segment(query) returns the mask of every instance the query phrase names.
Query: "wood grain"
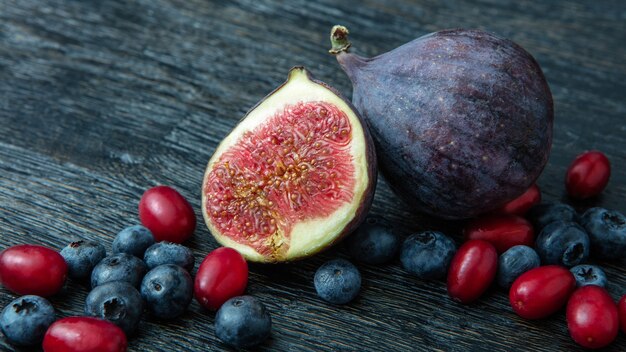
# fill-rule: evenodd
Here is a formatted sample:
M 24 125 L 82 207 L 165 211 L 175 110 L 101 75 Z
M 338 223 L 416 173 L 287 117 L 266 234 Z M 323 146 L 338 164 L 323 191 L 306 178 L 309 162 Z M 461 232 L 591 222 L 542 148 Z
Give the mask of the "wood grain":
M 575 204 L 580 211 L 593 204 L 626 212 L 626 65 L 626 3 L 619 1 L 453 1 L 268 1 L 142 0 L 138 1 L 0 0 L 0 248 L 23 243 L 37 243 L 60 249 L 76 236 L 110 242 L 123 227 L 137 223 L 137 203 L 144 190 L 159 183 L 173 185 L 190 200 L 200 218 L 199 191 L 205 164 L 220 141 L 248 109 L 285 79 L 290 66 L 305 65 L 319 78 L 350 96 L 350 82 L 327 51 L 329 27 L 340 22 L 351 29 L 355 52 L 370 56 L 382 53 L 425 33 L 445 28 L 468 27 L 488 30 L 516 41 L 535 56 L 543 68 L 554 95 L 556 116 L 554 145 L 550 160 L 539 182 L 545 200 L 564 199 L 563 175 L 573 156 L 586 149 L 600 149 L 608 155 L 614 167 L 609 187 L 599 199 Z M 558 351 L 578 349 L 568 335 L 563 312 L 540 322 L 523 321 L 512 313 L 505 293 L 495 289 L 472 306 L 461 306 L 448 299 L 444 283 L 419 281 L 403 271 L 397 261 L 382 267 L 359 265 L 365 284 L 357 301 L 345 306 L 331 306 L 320 301 L 312 286 L 313 271 L 326 260 L 347 254 L 342 245 L 313 258 L 289 265 L 252 265 L 248 292 L 260 298 L 271 311 L 274 325 L 272 336 L 260 349 L 270 351 L 402 351 L 425 350 L 460 351 Z M 205 312 L 194 302 L 184 317 L 168 323 L 146 316 L 130 345 L 130 351 L 199 351 L 228 349 L 213 335 L 213 313 Z M 458 238 L 460 223 L 445 223 L 414 214 L 391 193 L 384 180 L 379 181 L 372 212 L 386 216 L 405 234 L 425 229 L 442 229 Z M 87 288 L 71 281 L 63 292 L 51 299 L 60 317 L 81 314 Z M 604 264 L 610 281 L 609 290 L 615 299 L 626 292 L 625 260 Z M 197 263 L 217 245 L 202 225 L 188 245 L 194 249 Z M 608 350 L 626 351 L 626 337 L 622 334 Z M 0 288 L 0 306 L 5 306 L 15 295 Z M 0 350 L 14 350 L 0 334 Z

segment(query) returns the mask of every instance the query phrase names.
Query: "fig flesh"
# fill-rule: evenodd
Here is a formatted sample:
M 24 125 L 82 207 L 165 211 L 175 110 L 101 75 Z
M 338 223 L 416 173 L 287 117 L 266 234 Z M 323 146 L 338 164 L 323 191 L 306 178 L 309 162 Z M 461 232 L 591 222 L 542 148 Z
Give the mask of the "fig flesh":
M 202 195 L 202 211 L 208 228 L 219 243 L 237 250 L 248 260 L 259 262 L 277 262 L 293 260 L 312 255 L 329 246 L 356 228 L 364 218 L 371 204 L 376 182 L 376 159 L 369 131 L 352 105 L 329 86 L 313 79 L 304 67 L 293 67 L 289 73 L 288 80 L 256 105 L 219 145 L 208 163 L 203 182 Z
M 547 162 L 552 141 L 553 103 L 550 89 L 538 64 L 532 56 L 517 44 L 482 31 L 461 29 L 439 31 L 423 36 L 382 55 L 367 59 L 346 51 L 350 47 L 345 26 L 335 26 L 331 32 L 332 52 L 353 83 L 353 104 L 367 121 L 375 143 L 380 168 L 394 192 L 418 210 L 441 218 L 456 219 L 468 218 L 493 210 L 520 195 L 533 184 Z

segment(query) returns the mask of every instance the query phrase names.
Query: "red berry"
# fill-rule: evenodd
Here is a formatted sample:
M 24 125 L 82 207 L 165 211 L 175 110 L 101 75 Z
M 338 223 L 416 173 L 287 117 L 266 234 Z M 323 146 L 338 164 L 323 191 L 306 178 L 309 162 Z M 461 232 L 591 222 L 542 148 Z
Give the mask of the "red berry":
M 592 197 L 601 193 L 608 183 L 611 171 L 610 168 L 610 163 L 608 159 L 602 152 L 596 151 L 589 151 L 582 154 L 578 155 L 568 168 L 565 179 L 565 183 L 568 194 L 572 197 L 582 199 Z
M 541 200 L 541 193 L 539 187 L 535 183 L 521 195 L 514 199 L 510 201 L 498 209 L 493 212 L 499 214 L 506 214 L 522 216 L 534 205 L 539 203 Z
M 608 293 L 604 288 L 593 285 L 589 285 L 578 289 L 571 296 L 567 304 L 566 316 L 569 332 L 574 341 L 580 345 L 587 348 L 601 348 L 610 344 L 617 336 L 619 328 L 618 312 L 616 304 Z
M 139 215 L 141 223 L 151 231 L 156 241 L 167 241 L 177 243 L 182 243 L 191 237 L 195 229 L 196 223 L 196 218 L 193 209 L 184 197 L 173 188 L 166 186 L 157 186 L 146 191 L 141 198 L 139 205 Z
M 618 311 L 620 323 L 621 330 L 625 333 L 626 333 L 626 295 L 623 295 L 619 301 L 618 304 Z
M 127 350 L 127 339 L 123 331 L 116 325 L 108 321 L 96 318 L 88 317 L 67 317 L 54 322 L 48 329 L 44 337 L 43 344 L 43 352 L 123 352 Z
M 223 247 L 215 250 L 208 254 L 200 265 L 195 278 L 194 293 L 197 301 L 206 308 L 212 310 L 217 310 L 224 302 L 233 297 L 238 296 L 243 294 L 247 285 L 248 277 L 248 267 L 247 263 L 240 253 L 231 248 Z
M 6 249 L 0 253 L 0 283 L 8 289 L 13 292 L 20 295 L 35 295 L 46 297 L 53 295 L 62 288 L 66 278 L 68 268 L 66 263 L 62 256 L 57 252 L 49 248 L 37 245 L 17 245 Z
M 557 311 L 565 305 L 569 297 L 576 287 L 576 282 L 574 276 L 570 271 L 563 267 L 555 265 L 548 265 L 529 270 L 517 278 L 513 283 L 509 292 L 509 297 L 510 303 L 514 311 L 520 316 L 527 319 L 539 319 L 547 317 Z
M 496 250 L 493 245 L 486 241 L 480 240 L 469 240 L 462 245 L 452 259 L 448 273 L 447 286 L 449 296 L 454 300 L 461 303 L 466 304 L 476 300 L 487 290 L 495 276 L 497 267 L 498 255 Z
M 534 233 L 532 225 L 526 219 L 513 215 L 492 215 L 474 219 L 467 224 L 463 230 L 466 240 L 477 239 L 488 241 L 494 246 L 499 254 L 504 252 L 515 245 L 522 245 L 533 246 L 534 240 Z

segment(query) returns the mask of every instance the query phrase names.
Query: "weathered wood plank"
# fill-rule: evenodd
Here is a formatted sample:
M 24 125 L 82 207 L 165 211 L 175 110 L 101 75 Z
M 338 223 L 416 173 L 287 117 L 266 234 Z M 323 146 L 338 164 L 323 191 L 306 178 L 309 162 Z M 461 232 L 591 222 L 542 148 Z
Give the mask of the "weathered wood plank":
M 216 146 L 247 110 L 282 81 L 291 65 L 306 65 L 318 77 L 350 96 L 349 82 L 327 50 L 329 28 L 339 22 L 351 28 L 355 51 L 368 56 L 379 54 L 425 33 L 449 27 L 478 27 L 515 40 L 535 56 L 544 69 L 555 98 L 556 115 L 553 154 L 539 182 L 545 199 L 564 199 L 563 176 L 569 162 L 583 149 L 602 149 L 614 164 L 611 183 L 600 199 L 575 205 L 581 210 L 593 204 L 626 212 L 626 65 L 626 4 L 621 1 L 435 1 L 268 1 L 141 0 L 137 1 L 0 0 L 0 248 L 21 243 L 38 243 L 61 249 L 74 235 L 101 240 L 109 244 L 117 231 L 137 221 L 137 202 L 144 189 L 157 184 L 175 185 L 199 212 L 199 190 L 204 167 Z M 249 291 L 269 307 L 274 321 L 273 337 L 260 348 L 269 351 L 379 351 L 436 350 L 455 351 L 566 350 L 576 348 L 569 337 L 562 313 L 538 323 L 521 320 L 510 311 L 506 294 L 495 289 L 474 305 L 461 306 L 448 299 L 443 282 L 424 282 L 408 276 L 397 262 L 381 267 L 360 265 L 365 284 L 358 300 L 346 306 L 330 306 L 318 299 L 312 286 L 313 272 L 323 261 L 347 254 L 342 245 L 314 258 L 288 265 L 266 266 L 252 264 Z M 165 323 L 146 316 L 130 345 L 132 351 L 215 350 L 225 348 L 213 334 L 213 316 L 194 303 L 181 319 Z M 397 201 L 383 180 L 379 182 L 372 212 L 385 215 L 405 234 L 428 228 L 440 228 L 459 238 L 459 223 L 449 224 L 413 214 L 407 206 Z M 71 281 L 65 292 L 51 299 L 60 316 L 81 314 L 87 288 Z M 614 299 L 626 292 L 626 262 L 600 263 L 606 267 Z M 202 225 L 191 242 L 198 263 L 216 244 Z M 626 338 L 622 334 L 609 350 L 626 350 Z M 0 288 L 0 307 L 5 305 L 15 296 Z M 0 333 L 0 350 L 13 349 Z

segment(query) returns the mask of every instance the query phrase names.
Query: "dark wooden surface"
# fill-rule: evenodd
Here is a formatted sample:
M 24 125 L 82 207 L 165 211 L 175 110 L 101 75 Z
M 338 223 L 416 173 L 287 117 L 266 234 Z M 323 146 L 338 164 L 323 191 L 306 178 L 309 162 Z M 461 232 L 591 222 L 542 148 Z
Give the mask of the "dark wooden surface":
M 553 153 L 539 183 L 546 200 L 564 199 L 563 177 L 567 166 L 576 154 L 591 147 L 604 151 L 613 163 L 613 174 L 608 188 L 599 199 L 576 205 L 580 210 L 594 204 L 626 212 L 626 3 L 622 1 L 512 1 L 484 0 L 469 2 L 447 0 L 403 1 L 201 1 L 0 0 L 0 248 L 23 243 L 37 243 L 60 249 L 76 236 L 109 242 L 122 227 L 137 223 L 137 204 L 142 191 L 157 184 L 173 185 L 190 200 L 200 218 L 200 185 L 205 165 L 218 143 L 249 108 L 284 80 L 290 66 L 305 65 L 319 78 L 350 96 L 350 84 L 333 57 L 327 54 L 329 27 L 340 22 L 351 29 L 355 51 L 367 56 L 382 53 L 425 33 L 451 27 L 483 28 L 517 41 L 541 63 L 554 94 L 556 114 Z M 568 335 L 563 312 L 541 322 L 524 321 L 512 313 L 505 293 L 494 289 L 474 305 L 460 306 L 447 298 L 444 282 L 423 282 L 404 273 L 397 261 L 382 267 L 359 265 L 365 282 L 358 300 L 344 307 L 325 304 L 316 296 L 311 282 L 315 270 L 323 261 L 346 254 L 341 246 L 314 258 L 288 265 L 252 265 L 248 292 L 260 298 L 271 311 L 274 325 L 272 336 L 260 349 L 271 351 L 400 351 L 423 350 L 479 351 L 543 350 L 548 351 L 578 350 Z M 213 314 L 202 311 L 195 301 L 183 318 L 167 323 L 145 317 L 130 344 L 131 351 L 202 351 L 226 349 L 214 336 Z M 381 179 L 371 212 L 389 217 L 405 234 L 429 228 L 441 228 L 458 237 L 459 224 L 445 224 L 414 214 L 395 198 Z M 60 317 L 82 313 L 87 287 L 70 281 L 66 290 L 51 299 Z M 601 263 L 606 269 L 614 299 L 626 292 L 626 260 L 615 263 Z M 217 245 L 201 222 L 190 244 L 198 262 Z M 622 333 L 609 350 L 626 351 L 626 337 Z M 0 288 L 0 306 L 4 306 L 16 296 Z M 0 335 L 0 350 L 13 350 Z

